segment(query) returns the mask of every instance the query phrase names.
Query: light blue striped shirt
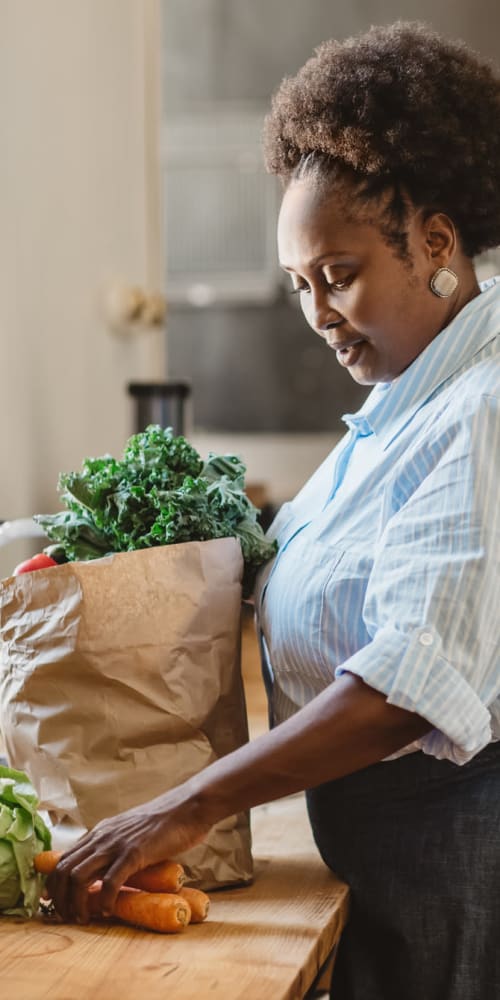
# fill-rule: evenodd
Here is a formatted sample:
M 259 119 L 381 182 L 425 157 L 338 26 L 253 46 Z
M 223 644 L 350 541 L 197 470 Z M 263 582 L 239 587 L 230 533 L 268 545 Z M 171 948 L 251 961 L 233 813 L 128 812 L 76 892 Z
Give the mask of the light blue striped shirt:
M 268 534 L 279 541 L 278 556 L 259 573 L 255 597 L 269 679 L 271 711 L 275 722 L 281 722 L 313 698 L 343 671 L 350 671 L 387 696 L 389 702 L 424 716 L 434 727 L 426 736 L 400 752 L 421 751 L 464 764 L 493 739 L 500 739 L 500 668 L 498 642 L 499 458 L 500 441 L 498 335 L 500 328 L 500 277 L 482 284 L 482 294 L 473 299 L 394 382 L 376 386 L 358 413 L 343 417 L 350 430 L 293 501 L 282 506 Z

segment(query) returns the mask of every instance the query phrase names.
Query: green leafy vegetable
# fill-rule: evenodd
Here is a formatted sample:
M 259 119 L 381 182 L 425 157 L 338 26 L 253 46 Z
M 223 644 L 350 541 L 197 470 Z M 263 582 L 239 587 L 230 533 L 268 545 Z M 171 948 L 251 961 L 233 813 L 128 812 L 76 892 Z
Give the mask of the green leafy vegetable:
M 276 553 L 275 543 L 268 542 L 257 519 L 259 512 L 244 493 L 245 466 L 237 456 L 209 454 L 205 463 L 183 436 L 174 436 L 172 429 L 153 425 L 128 439 L 121 461 L 108 455 L 83 461 L 82 471 L 61 475 L 59 481 L 60 498 L 67 510 L 51 515 L 36 515 L 35 519 L 53 543 L 45 551 L 58 561 L 89 560 L 113 553 L 167 544 L 232 536 L 240 539 L 245 564 L 243 587 L 245 597 L 250 593 L 257 568 Z
M 0 913 L 30 917 L 37 913 L 44 879 L 34 871 L 33 859 L 38 852 L 51 848 L 51 833 L 37 812 L 38 800 L 26 774 L 0 765 Z

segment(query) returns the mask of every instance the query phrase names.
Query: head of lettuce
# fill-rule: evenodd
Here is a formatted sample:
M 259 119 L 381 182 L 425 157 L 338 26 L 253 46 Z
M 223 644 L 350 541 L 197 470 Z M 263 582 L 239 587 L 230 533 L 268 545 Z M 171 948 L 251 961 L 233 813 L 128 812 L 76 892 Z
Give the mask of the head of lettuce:
M 38 911 L 40 896 L 43 886 L 43 877 L 35 873 L 33 861 L 36 854 L 50 848 L 50 832 L 37 812 L 38 800 L 26 774 L 0 765 L 0 914 L 17 915 L 31 917 Z

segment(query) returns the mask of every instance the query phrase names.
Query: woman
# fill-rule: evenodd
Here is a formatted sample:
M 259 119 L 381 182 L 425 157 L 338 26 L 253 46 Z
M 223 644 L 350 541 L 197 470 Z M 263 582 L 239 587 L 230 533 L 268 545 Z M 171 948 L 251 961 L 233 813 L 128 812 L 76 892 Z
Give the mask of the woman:
M 396 24 L 341 43 L 326 42 L 295 78 L 283 81 L 265 126 L 267 166 L 285 181 L 278 231 L 279 256 L 308 321 L 358 383 L 374 387 L 360 413 L 346 417 L 349 432 L 294 501 L 281 510 L 270 532 L 279 542 L 278 556 L 260 576 L 256 596 L 272 718 L 279 726 L 155 801 L 103 822 L 62 858 L 51 886 L 59 912 L 86 920 L 86 887 L 95 877 L 104 877 L 103 908 L 109 908 L 121 883 L 135 870 L 193 845 L 221 817 L 306 788 L 314 835 L 324 860 L 351 885 L 351 917 L 341 942 L 332 988 L 335 999 L 492 1000 L 499 995 L 500 865 L 500 675 L 496 642 L 496 453 L 499 444 L 497 335 L 500 309 L 500 283 L 479 289 L 471 257 L 500 242 L 498 117 L 500 89 L 491 69 L 459 45 L 447 43 L 421 25 Z

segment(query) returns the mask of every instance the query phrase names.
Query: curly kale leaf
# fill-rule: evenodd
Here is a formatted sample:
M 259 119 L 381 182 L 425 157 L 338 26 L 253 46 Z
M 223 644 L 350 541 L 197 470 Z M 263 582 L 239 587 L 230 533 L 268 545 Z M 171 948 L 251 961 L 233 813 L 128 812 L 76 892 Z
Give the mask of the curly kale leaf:
M 34 517 L 54 544 L 47 551 L 59 561 L 89 560 L 111 553 L 167 544 L 232 536 L 240 539 L 245 564 L 244 587 L 245 597 L 249 592 L 258 566 L 275 554 L 275 543 L 267 541 L 258 520 L 258 511 L 244 492 L 245 465 L 238 456 L 210 454 L 205 462 L 183 436 L 174 436 L 172 430 L 153 425 L 128 440 L 121 461 L 109 456 L 84 460 L 81 471 L 61 475 L 59 481 L 61 500 L 67 510 L 53 515 L 38 515 Z

